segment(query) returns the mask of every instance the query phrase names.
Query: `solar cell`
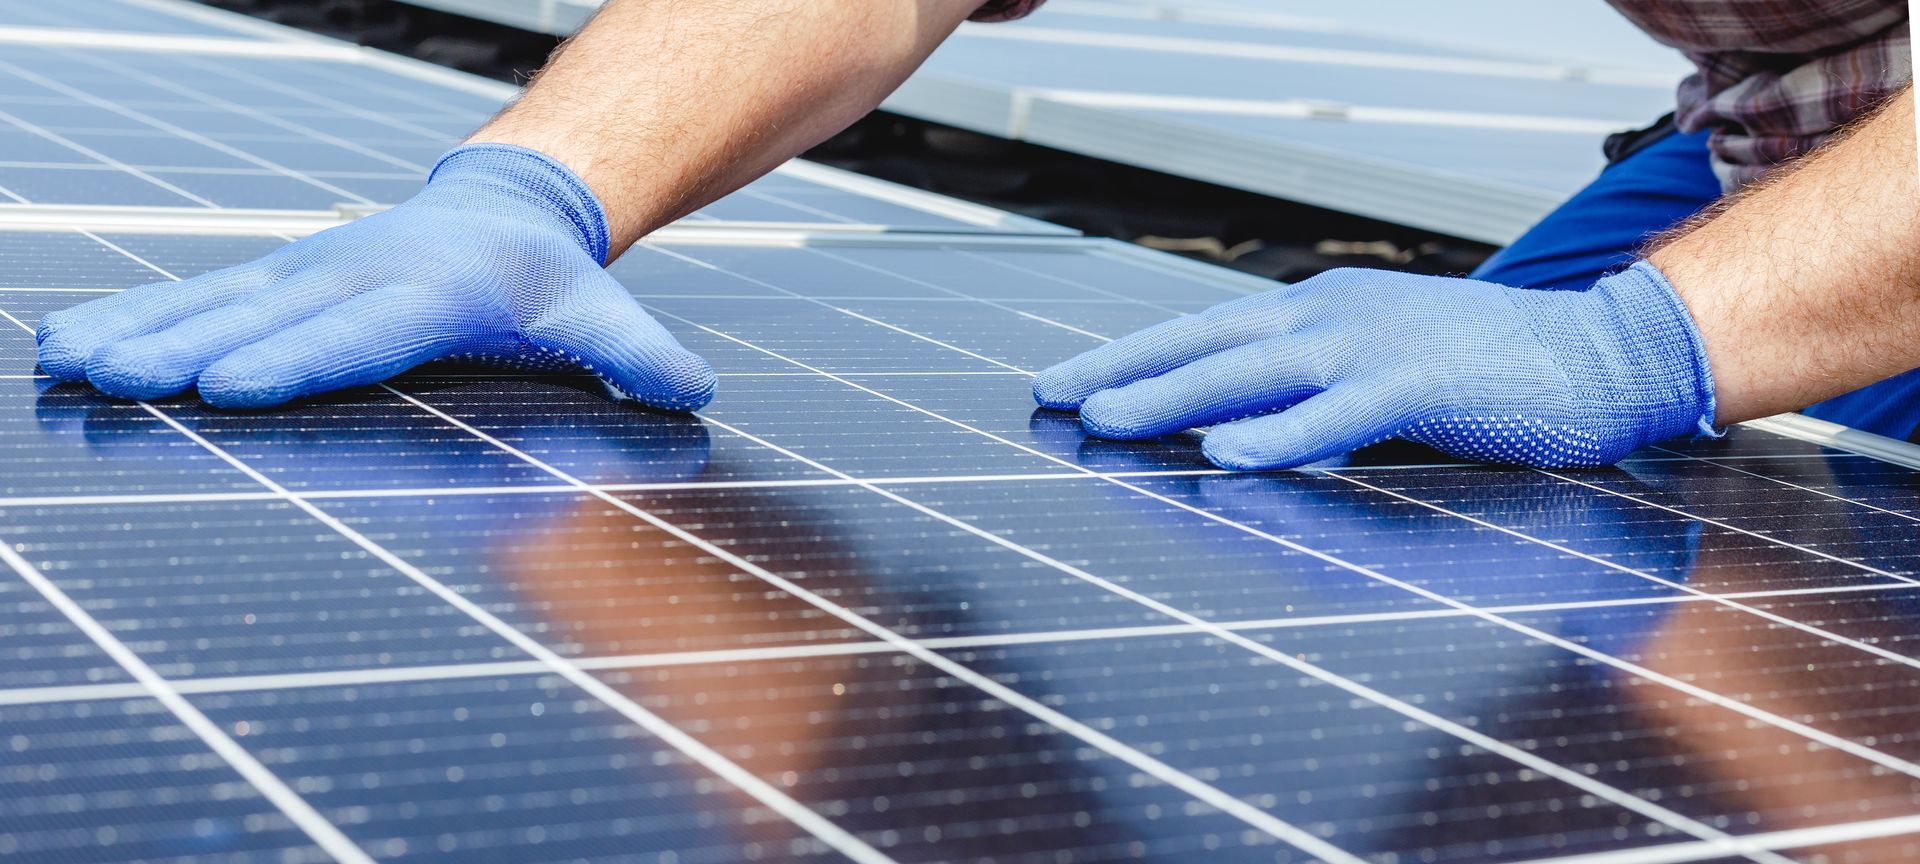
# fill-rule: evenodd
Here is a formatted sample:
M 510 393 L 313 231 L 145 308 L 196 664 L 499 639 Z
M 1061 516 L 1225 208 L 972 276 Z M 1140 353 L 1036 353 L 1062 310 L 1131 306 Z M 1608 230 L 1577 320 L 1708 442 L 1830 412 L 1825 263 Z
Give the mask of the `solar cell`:
M 1 727 L 46 787 L 5 784 L 8 842 L 54 860 L 122 857 L 190 839 L 231 858 L 322 855 L 224 766 L 205 733 L 180 727 L 47 589 L 135 655 L 343 836 L 352 857 L 637 860 L 867 859 L 1555 860 L 1588 852 L 1685 861 L 1902 848 L 1914 805 L 1909 693 L 1918 671 L 1902 631 L 1914 593 L 1912 470 L 1750 428 L 1717 442 L 1647 449 L 1616 470 L 1569 473 L 1449 466 L 1407 447 L 1314 471 L 1249 477 L 1210 469 L 1187 436 L 1130 444 L 1093 442 L 1025 396 L 1026 372 L 1152 318 L 1178 314 L 1264 283 L 1096 240 L 756 234 L 660 236 L 615 268 L 645 304 L 722 369 L 722 396 L 696 421 L 604 403 L 586 381 L 439 368 L 275 413 L 223 415 L 181 398 L 144 408 L 33 378 L 25 350 L 13 353 L 0 529 L 9 570 Z M 244 260 L 277 240 L 265 236 L 0 231 L 0 302 L 21 338 L 44 311 L 103 290 Z M 85 810 L 53 831 L 45 802 L 76 793 L 122 802 Z M 62 730 L 91 723 L 133 737 L 128 745 L 80 747 Z

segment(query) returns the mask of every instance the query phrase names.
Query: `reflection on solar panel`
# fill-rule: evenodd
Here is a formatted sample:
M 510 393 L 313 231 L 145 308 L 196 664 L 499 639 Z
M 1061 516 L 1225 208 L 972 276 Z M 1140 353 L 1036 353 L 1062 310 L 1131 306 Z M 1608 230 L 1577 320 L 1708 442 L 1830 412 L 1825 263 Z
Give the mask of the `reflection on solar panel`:
M 1259 476 L 1211 470 L 1188 437 L 1124 444 L 1086 439 L 1071 418 L 1031 408 L 1029 372 L 1121 333 L 1267 284 L 1107 241 L 1021 234 L 831 231 L 723 224 L 666 229 L 613 268 L 663 323 L 722 370 L 722 395 L 697 419 L 607 403 L 588 379 L 509 377 L 444 366 L 271 413 L 222 414 L 187 399 L 121 403 L 34 374 L 31 330 L 42 314 L 103 293 L 245 261 L 325 219 L 267 231 L 215 211 L 169 218 L 14 206 L 0 249 L 0 854 L 23 861 L 1052 861 L 1603 862 L 1909 860 L 1920 847 L 1920 696 L 1911 624 L 1920 598 L 1920 479 L 1911 467 L 1813 443 L 1871 441 L 1795 419 L 1739 430 L 1724 440 L 1647 449 L 1614 470 L 1547 472 L 1432 464 L 1432 455 L 1381 449 L 1343 467 Z

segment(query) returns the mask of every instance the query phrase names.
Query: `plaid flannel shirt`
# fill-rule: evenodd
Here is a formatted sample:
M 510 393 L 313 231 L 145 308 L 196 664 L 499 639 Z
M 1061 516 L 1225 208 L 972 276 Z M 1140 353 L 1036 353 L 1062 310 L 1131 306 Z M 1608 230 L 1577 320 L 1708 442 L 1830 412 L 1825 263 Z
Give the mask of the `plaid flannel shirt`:
M 1909 25 L 1906 0 L 1608 0 L 1613 6 L 1661 42 L 1681 50 L 1698 68 L 1679 88 L 1677 119 L 1683 131 L 1711 130 L 1711 146 L 1723 184 L 1731 188 L 1748 183 L 1773 166 L 1807 153 L 1842 127 L 1860 118 L 1912 80 Z
M 1682 51 L 1698 68 L 1677 93 L 1677 122 L 1684 132 L 1710 130 L 1715 167 L 1728 189 L 1746 184 L 1773 166 L 1806 153 L 1912 81 L 1906 0 L 1606 0 L 1659 41 Z M 990 0 L 974 15 L 976 20 L 999 21 L 1022 17 L 1045 0 Z

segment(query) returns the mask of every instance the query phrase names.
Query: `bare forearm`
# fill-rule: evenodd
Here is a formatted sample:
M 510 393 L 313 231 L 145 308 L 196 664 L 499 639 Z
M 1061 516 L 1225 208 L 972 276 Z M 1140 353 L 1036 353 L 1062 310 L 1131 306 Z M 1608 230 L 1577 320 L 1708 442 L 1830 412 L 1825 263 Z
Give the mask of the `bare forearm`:
M 647 233 L 735 189 L 840 130 L 876 106 L 981 2 L 970 0 L 614 0 L 548 63 L 522 98 L 469 140 L 524 145 L 560 160 L 589 184 L 606 208 L 615 256 Z
M 1717 393 L 1719 423 L 1730 423 L 1797 409 L 1920 366 L 1920 184 L 1916 180 L 1913 99 L 1910 93 L 1895 98 L 1888 107 L 1841 142 L 1827 148 L 1655 251 L 1651 257 L 1687 302 L 1706 344 Z

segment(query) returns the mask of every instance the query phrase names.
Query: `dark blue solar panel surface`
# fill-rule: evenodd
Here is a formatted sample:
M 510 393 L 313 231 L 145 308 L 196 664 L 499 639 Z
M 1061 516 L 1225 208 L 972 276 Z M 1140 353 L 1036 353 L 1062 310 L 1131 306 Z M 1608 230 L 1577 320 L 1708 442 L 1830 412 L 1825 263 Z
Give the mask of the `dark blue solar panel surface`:
M 1916 809 L 1915 533 L 1920 483 L 1909 469 L 1760 432 L 1643 451 L 1616 469 L 1570 473 L 1450 466 L 1414 448 L 1375 450 L 1345 467 L 1253 477 L 1211 470 L 1186 436 L 1130 445 L 1089 440 L 1068 418 L 1031 408 L 1026 373 L 1113 335 L 1254 287 L 1098 244 L 847 240 L 817 246 L 659 245 L 640 247 L 614 270 L 658 316 L 723 372 L 721 397 L 697 420 L 606 403 L 586 379 L 505 377 L 450 366 L 267 414 L 223 415 L 181 398 L 142 408 L 34 377 L 28 329 L 43 313 L 120 287 L 244 261 L 276 238 L 110 233 L 41 232 L 0 232 L 0 307 L 9 317 L 0 390 L 0 539 L 369 855 L 380 860 L 844 860 L 851 849 L 893 860 L 1533 861 L 1600 852 L 1729 861 L 1701 838 L 1760 837 L 1755 860 L 1901 860 L 1906 838 L 1862 839 Z M 9 743 L 0 843 L 50 862 L 203 855 L 225 860 L 322 860 L 324 853 L 17 572 L 0 583 L 0 739 Z M 852 837 L 855 845 L 809 833 L 609 701 L 638 705 Z M 438 584 L 553 654 L 545 661 L 427 587 Z M 1769 832 L 1825 826 L 1835 833 L 1810 849 Z M 1306 852 L 1275 826 L 1294 828 L 1353 859 Z M 575 663 L 613 694 L 586 691 L 553 663 Z
M 1211 468 L 1189 434 L 1133 444 L 1089 440 L 1072 417 L 1032 407 L 1030 373 L 1117 335 L 1265 286 L 1115 244 L 1067 239 L 819 235 L 799 244 L 725 234 L 639 245 L 611 270 L 676 335 L 720 370 L 720 397 L 696 418 L 609 403 L 588 377 L 518 377 L 447 365 L 267 413 L 218 413 L 187 397 L 134 405 L 37 375 L 31 329 L 43 314 L 129 287 L 245 262 L 286 242 L 268 235 L 0 229 L 0 858 L 26 861 L 1101 862 L 1909 861 L 1920 851 L 1919 476 L 1912 469 L 1756 430 L 1646 449 L 1613 469 L 1558 473 L 1455 465 L 1419 448 L 1387 446 L 1311 471 L 1239 476 Z M 488 100 L 347 63 L 1 47 L 1 186 L 68 203 L 310 207 L 338 189 L 376 202 L 404 193 L 422 165 L 491 108 Z M 707 211 L 711 219 L 953 224 L 892 202 L 778 175 Z

